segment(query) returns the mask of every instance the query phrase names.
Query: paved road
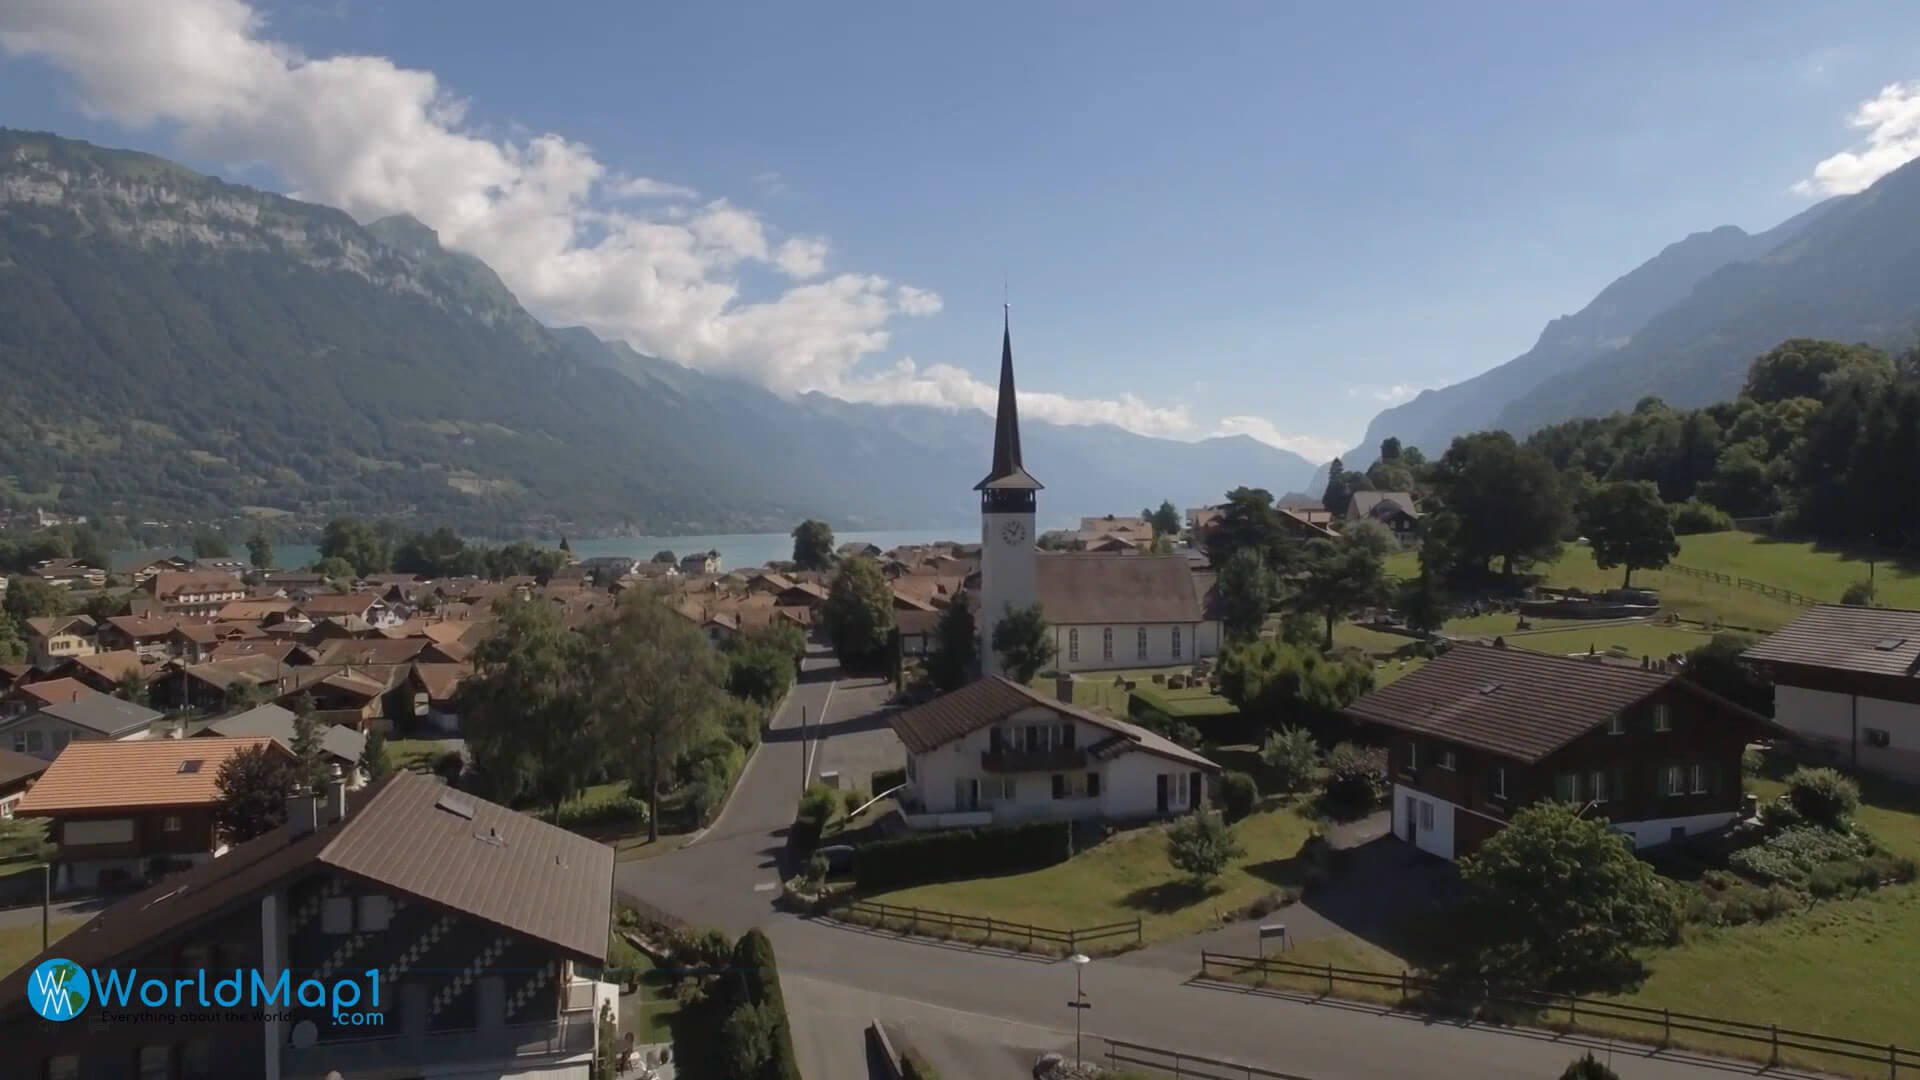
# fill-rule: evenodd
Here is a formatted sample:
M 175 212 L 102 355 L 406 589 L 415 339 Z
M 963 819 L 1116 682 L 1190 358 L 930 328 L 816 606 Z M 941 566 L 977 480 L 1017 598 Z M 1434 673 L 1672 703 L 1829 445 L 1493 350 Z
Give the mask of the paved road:
M 78 899 L 53 902 L 51 909 L 52 920 L 57 922 L 64 918 L 91 917 L 122 897 L 116 896 L 86 897 Z M 39 924 L 42 918 L 42 910 L 38 901 L 29 905 L 0 909 L 0 927 L 13 927 Z
M 698 925 L 718 925 L 735 934 L 760 925 L 775 942 L 804 1073 L 819 1080 L 843 1080 L 868 1074 L 862 1030 L 871 1019 L 900 1024 L 949 1060 L 965 1060 L 968 1080 L 994 1080 L 1042 1050 L 1065 1050 L 1072 1044 L 1073 968 L 1060 963 L 847 928 L 774 910 L 776 862 L 801 784 L 800 706 L 828 732 L 866 730 L 860 714 L 877 706 L 878 695 L 871 687 L 834 688 L 832 660 L 816 656 L 715 827 L 686 849 L 617 867 L 619 886 Z M 1373 1006 L 1316 1001 L 1306 996 L 1194 983 L 1171 947 L 1161 947 L 1148 962 L 1099 961 L 1086 967 L 1087 1032 L 1260 1065 L 1320 1080 L 1373 1080 L 1385 1076 L 1417 1075 L 1445 1080 L 1529 1080 L 1556 1074 L 1587 1048 L 1608 1049 L 1606 1040 L 1487 1029 L 1389 1013 Z M 1613 1067 L 1626 1080 L 1701 1080 L 1756 1073 L 1755 1065 L 1623 1047 L 1613 1050 Z

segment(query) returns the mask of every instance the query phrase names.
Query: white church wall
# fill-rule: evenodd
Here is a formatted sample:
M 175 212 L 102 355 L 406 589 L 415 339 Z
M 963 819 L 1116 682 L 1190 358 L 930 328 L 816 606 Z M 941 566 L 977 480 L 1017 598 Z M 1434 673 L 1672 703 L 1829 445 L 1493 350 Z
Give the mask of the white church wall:
M 1072 672 L 1173 666 L 1191 663 L 1198 658 L 1218 655 L 1219 623 L 1184 623 L 1180 624 L 1118 625 L 1089 624 L 1053 626 L 1056 670 Z M 1107 633 L 1112 635 L 1111 653 L 1106 649 Z M 1144 629 L 1145 649 L 1141 648 L 1141 637 Z

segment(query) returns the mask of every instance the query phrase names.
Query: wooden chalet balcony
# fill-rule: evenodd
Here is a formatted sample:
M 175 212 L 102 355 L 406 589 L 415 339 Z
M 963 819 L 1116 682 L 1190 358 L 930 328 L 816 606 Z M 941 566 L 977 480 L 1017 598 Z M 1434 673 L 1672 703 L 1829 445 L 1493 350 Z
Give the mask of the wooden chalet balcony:
M 1047 772 L 1072 771 L 1085 768 L 1088 760 L 1086 750 L 1078 748 L 1066 748 L 1046 750 L 1018 750 L 1004 749 L 983 751 L 980 759 L 983 771 L 998 773 L 1019 772 Z
M 285 1046 L 283 1076 L 290 1080 L 321 1080 L 331 1071 L 360 1080 L 395 1080 L 420 1076 L 423 1066 L 459 1065 L 498 1066 L 509 1072 L 533 1067 L 543 1058 L 559 1058 L 592 1052 L 595 1044 L 595 1027 L 592 1015 L 576 1015 L 557 1021 L 489 1029 L 426 1033 L 418 1035 L 384 1034 L 362 1039 L 320 1042 L 308 1048 Z

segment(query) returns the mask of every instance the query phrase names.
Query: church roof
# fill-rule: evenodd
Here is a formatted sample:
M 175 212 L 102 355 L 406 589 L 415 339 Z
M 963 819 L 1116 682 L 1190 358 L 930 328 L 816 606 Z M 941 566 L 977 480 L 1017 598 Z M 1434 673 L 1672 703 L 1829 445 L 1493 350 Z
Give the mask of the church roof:
M 1182 555 L 1067 553 L 1040 553 L 1035 556 L 1036 593 L 1047 622 L 1054 625 L 1101 624 L 1196 623 L 1205 619 L 1188 558 Z
M 975 488 L 980 491 L 1017 489 L 1038 490 L 1044 486 L 1025 470 L 1022 461 L 1016 394 L 1012 363 L 1009 325 L 1003 326 L 1003 346 L 998 397 L 992 470 Z

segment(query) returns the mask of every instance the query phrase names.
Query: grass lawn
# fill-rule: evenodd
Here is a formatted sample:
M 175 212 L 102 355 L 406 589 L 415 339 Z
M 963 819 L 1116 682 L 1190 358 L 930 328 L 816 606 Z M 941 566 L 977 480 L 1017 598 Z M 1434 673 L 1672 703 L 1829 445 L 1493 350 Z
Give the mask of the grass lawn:
M 1520 616 L 1513 612 L 1496 612 L 1473 616 L 1465 616 L 1449 619 L 1442 628 L 1443 632 L 1450 634 L 1476 636 L 1480 635 L 1495 636 L 1515 633 Z M 1535 630 L 1546 630 L 1561 627 L 1577 627 L 1589 621 L 1576 619 L 1528 618 L 1529 626 Z
M 658 968 L 647 954 L 639 952 L 640 988 L 634 995 L 623 995 L 620 1000 L 620 1028 L 623 1034 L 630 1031 L 634 1033 L 636 1043 L 645 1045 L 672 1042 L 671 1023 L 681 1004 L 669 994 L 674 981 L 666 972 Z
M 1222 913 L 1237 911 L 1258 898 L 1296 881 L 1297 865 L 1292 861 L 1313 827 L 1290 806 L 1261 811 L 1233 825 L 1234 834 L 1245 851 L 1205 894 L 1195 891 L 1166 860 L 1166 825 L 1155 825 L 1123 832 L 1061 864 L 1033 872 L 920 886 L 871 897 L 884 903 L 976 915 L 1061 929 L 1084 927 L 1142 918 L 1144 939 L 1149 942 L 1187 936 L 1219 924 Z
M 1154 675 L 1189 674 L 1192 665 L 1179 665 L 1169 667 L 1086 672 L 1075 675 L 1075 704 L 1121 719 L 1129 718 L 1131 693 L 1114 683 L 1118 679 L 1131 681 L 1152 689 L 1164 711 L 1174 718 L 1185 718 L 1226 715 L 1238 712 L 1231 703 L 1201 687 L 1190 687 L 1175 691 L 1153 683 Z M 1029 684 L 1050 698 L 1057 689 L 1052 675 L 1040 672 Z
M 1635 658 L 1646 655 L 1662 659 L 1670 653 L 1684 653 L 1710 642 L 1711 635 L 1696 629 L 1645 624 L 1611 625 L 1517 634 L 1504 637 L 1508 647 L 1558 655 L 1585 653 L 1591 648 L 1604 653 L 1614 646 L 1622 646 Z
M 1829 602 L 1837 602 L 1847 587 L 1868 577 L 1868 563 L 1864 557 L 1834 550 L 1817 548 L 1811 543 L 1776 541 L 1760 535 L 1738 532 L 1727 532 L 1681 537 L 1682 552 L 1674 561 L 1683 565 L 1730 574 L 1798 592 Z M 1883 560 L 1875 567 L 1874 576 L 1878 603 L 1893 607 L 1920 608 L 1920 564 L 1897 565 Z
M 1406 635 L 1380 631 L 1349 622 L 1340 622 L 1335 625 L 1333 639 L 1336 647 L 1354 647 L 1376 655 L 1386 655 L 1416 643 L 1416 639 Z
M 397 739 L 387 742 L 387 754 L 393 769 L 429 772 L 440 755 L 459 746 L 459 739 Z
M 8 974 L 41 952 L 41 927 L 40 921 L 36 918 L 29 922 L 0 927 L 0 975 Z M 88 921 L 88 917 L 56 917 L 50 923 L 50 936 L 55 942 L 77 929 Z

